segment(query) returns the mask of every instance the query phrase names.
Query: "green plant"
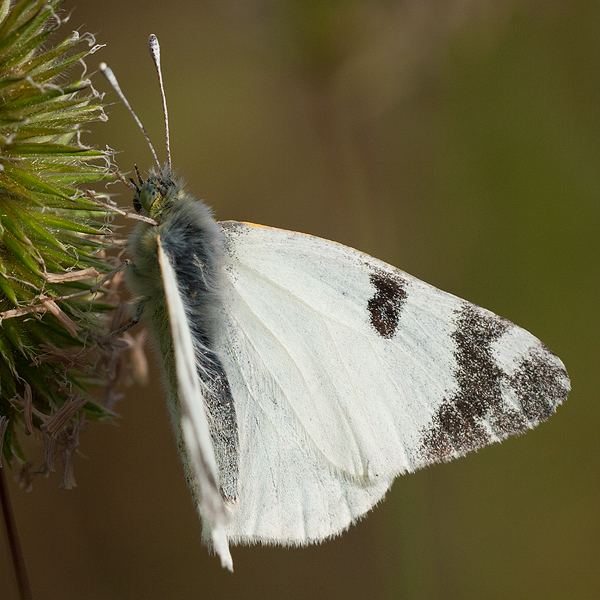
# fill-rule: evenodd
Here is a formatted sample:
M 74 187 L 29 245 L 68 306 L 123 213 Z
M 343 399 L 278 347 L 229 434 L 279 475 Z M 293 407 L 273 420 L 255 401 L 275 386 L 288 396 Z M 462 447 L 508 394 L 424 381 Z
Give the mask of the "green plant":
M 78 445 L 79 435 L 88 420 L 109 418 L 114 400 L 114 383 L 118 369 L 117 358 L 124 344 L 114 341 L 98 345 L 97 340 L 119 325 L 111 321 L 118 298 L 118 278 L 112 278 L 97 290 L 93 286 L 112 268 L 106 252 L 119 243 L 109 223 L 107 204 L 97 203 L 80 188 L 112 177 L 109 172 L 111 153 L 87 146 L 80 139 L 90 122 L 105 120 L 101 98 L 86 77 L 85 59 L 99 48 L 92 35 L 74 33 L 55 44 L 49 38 L 65 20 L 57 13 L 62 0 L 21 0 L 12 7 L 9 0 L 0 1 L 0 445 L 5 463 L 20 467 L 22 486 L 29 487 L 33 473 L 49 473 L 62 461 L 62 488 L 74 486 L 71 460 Z M 33 470 L 18 440 L 25 434 L 43 436 L 45 453 L 42 466 Z M 104 387 L 104 397 L 94 397 L 89 390 Z

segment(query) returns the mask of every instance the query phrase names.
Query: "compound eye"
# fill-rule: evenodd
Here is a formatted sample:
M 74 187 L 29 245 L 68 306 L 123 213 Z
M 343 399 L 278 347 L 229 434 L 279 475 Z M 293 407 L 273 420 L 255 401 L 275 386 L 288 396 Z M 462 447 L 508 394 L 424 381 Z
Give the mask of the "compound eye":
M 147 182 L 143 184 L 143 185 L 139 195 L 139 202 L 142 208 L 146 210 L 149 214 L 153 205 L 160 195 L 158 188 L 152 183 Z

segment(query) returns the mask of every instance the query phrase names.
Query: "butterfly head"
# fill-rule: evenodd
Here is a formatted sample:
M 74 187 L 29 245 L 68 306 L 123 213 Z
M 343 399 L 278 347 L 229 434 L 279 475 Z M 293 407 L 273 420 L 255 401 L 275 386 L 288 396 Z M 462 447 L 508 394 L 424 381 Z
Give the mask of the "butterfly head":
M 171 170 L 169 166 L 165 166 L 159 171 L 151 168 L 148 178 L 144 181 L 136 165 L 135 169 L 139 181 L 129 179 L 135 192 L 133 200 L 133 206 L 137 213 L 155 219 L 159 219 L 172 204 L 176 194 L 177 186 L 171 175 Z

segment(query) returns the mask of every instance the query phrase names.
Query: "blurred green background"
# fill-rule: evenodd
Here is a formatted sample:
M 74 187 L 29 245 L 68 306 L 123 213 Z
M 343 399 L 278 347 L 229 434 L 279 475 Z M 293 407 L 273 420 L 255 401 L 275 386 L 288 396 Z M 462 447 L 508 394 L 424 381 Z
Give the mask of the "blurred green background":
M 158 2 L 135 0 L 68 0 L 64 8 L 75 11 L 62 34 L 81 25 L 108 45 L 93 57 L 111 65 L 163 158 L 162 118 L 155 74 L 145 46 L 148 33 L 157 33 L 161 43 L 171 122 L 173 160 L 195 195 L 213 205 L 218 219 L 244 220 L 316 234 L 359 248 L 441 288 L 504 315 L 537 335 L 565 361 L 574 385 L 569 401 L 545 424 L 526 435 L 397 480 L 384 503 L 339 539 L 306 549 L 233 548 L 235 575 L 229 574 L 200 544 L 200 526 L 188 494 L 170 429 L 163 394 L 155 377 L 147 388 L 130 388 L 117 408 L 121 416 L 116 425 L 93 424 L 80 440 L 83 457 L 75 460 L 76 490 L 59 491 L 59 476 L 34 481 L 34 491 L 26 495 L 9 482 L 36 599 L 172 599 L 220 598 L 592 599 L 600 597 L 599 295 L 600 205 L 600 3 L 593 1 L 378 1 L 242 0 Z M 108 93 L 110 121 L 95 128 L 85 140 L 122 151 L 117 160 L 123 171 L 152 164 L 150 154 L 132 120 L 101 77 L 95 77 L 95 87 Z M 5 541 L 0 537 L 0 597 L 15 598 Z M 113 186 L 126 206 L 131 202 L 129 191 Z

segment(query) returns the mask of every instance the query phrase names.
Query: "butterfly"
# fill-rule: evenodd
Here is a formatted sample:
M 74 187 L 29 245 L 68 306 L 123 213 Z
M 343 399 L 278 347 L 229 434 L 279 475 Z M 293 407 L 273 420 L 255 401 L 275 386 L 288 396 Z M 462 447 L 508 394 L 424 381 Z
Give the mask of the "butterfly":
M 134 261 L 126 276 L 131 290 L 140 300 L 138 312 L 149 319 L 164 372 L 173 427 L 188 483 L 203 524 L 203 541 L 218 554 L 224 567 L 234 570 L 228 544 L 263 542 L 302 546 L 339 534 L 378 503 L 398 476 L 524 432 L 547 419 L 566 398 L 571 386 L 563 362 L 534 336 L 501 317 L 443 291 L 366 254 L 334 242 L 304 234 L 235 221 L 216 222 L 209 207 L 192 197 L 171 168 L 166 105 L 156 35 L 148 41 L 159 76 L 167 133 L 167 163 L 162 167 L 146 134 L 106 64 L 100 67 L 142 128 L 158 166 L 144 179 L 136 168 L 133 205 L 142 220 L 129 239 Z

